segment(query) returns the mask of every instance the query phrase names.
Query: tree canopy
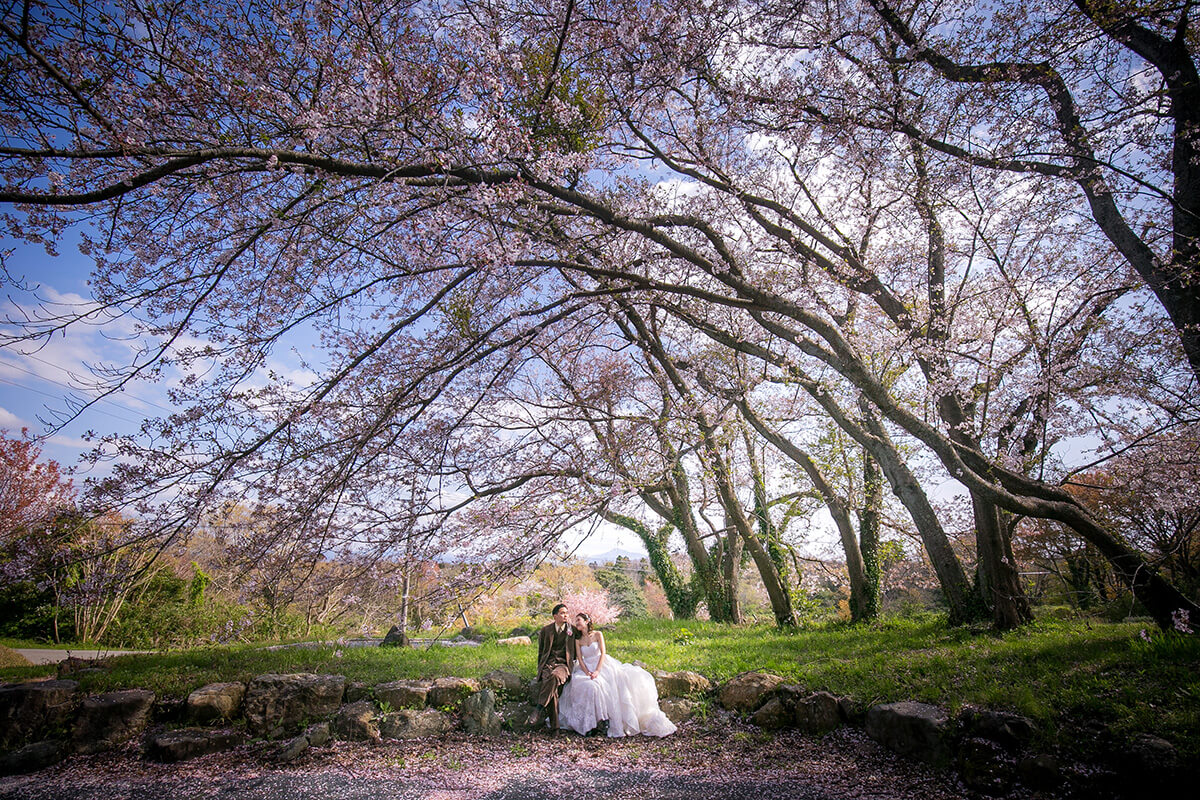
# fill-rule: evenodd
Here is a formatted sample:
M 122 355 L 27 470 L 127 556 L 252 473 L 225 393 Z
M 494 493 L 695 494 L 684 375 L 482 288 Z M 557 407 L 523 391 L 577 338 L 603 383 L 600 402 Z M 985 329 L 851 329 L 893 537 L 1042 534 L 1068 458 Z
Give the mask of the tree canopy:
M 1010 542 L 1015 521 L 1028 516 L 1062 523 L 1097 548 L 1160 623 L 1200 610 L 1063 484 L 1078 466 L 1062 455 L 1071 441 L 1096 440 L 1099 460 L 1130 448 L 1170 447 L 1163 433 L 1194 429 L 1200 334 L 1197 328 L 1196 41 L 1188 3 L 1033 2 L 777 3 L 764 0 L 602 0 L 340 3 L 270 0 L 208 3 L 7 3 L 0 26 L 0 194 L 9 234 L 51 246 L 66 225 L 82 226 L 84 251 L 95 260 L 95 305 L 75 317 L 44 313 L 23 321 L 7 342 L 38 340 L 86 318 L 134 318 L 148 346 L 137 360 L 100 377 L 113 392 L 131 381 L 169 377 L 179 411 L 121 443 L 124 460 L 105 487 L 161 534 L 182 533 L 229 500 L 272 508 L 279 532 L 318 549 L 455 551 L 495 570 L 537 555 L 568 528 L 603 512 L 637 513 L 683 535 L 710 605 L 725 603 L 742 546 L 763 575 L 779 623 L 794 619 L 780 534 L 806 457 L 835 429 L 855 443 L 864 471 L 879 468 L 929 554 L 954 618 L 969 619 L 983 606 L 1001 628 L 1028 620 Z M 970 492 L 979 580 L 969 578 L 921 484 L 946 474 Z M 866 552 L 861 576 L 872 574 L 872 536 L 843 529 L 845 545 Z M 280 375 L 276 355 L 300 346 L 301 374 Z M 827 504 L 839 493 L 802 470 Z

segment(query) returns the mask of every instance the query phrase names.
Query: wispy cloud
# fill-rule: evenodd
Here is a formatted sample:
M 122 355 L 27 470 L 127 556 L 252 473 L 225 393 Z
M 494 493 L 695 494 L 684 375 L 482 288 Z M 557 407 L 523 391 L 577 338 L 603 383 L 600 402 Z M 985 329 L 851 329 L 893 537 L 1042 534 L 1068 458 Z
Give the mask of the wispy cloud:
M 28 426 L 27 422 L 23 420 L 17 415 L 9 411 L 5 407 L 0 407 L 0 427 L 8 430 L 11 432 L 18 432 L 24 427 Z

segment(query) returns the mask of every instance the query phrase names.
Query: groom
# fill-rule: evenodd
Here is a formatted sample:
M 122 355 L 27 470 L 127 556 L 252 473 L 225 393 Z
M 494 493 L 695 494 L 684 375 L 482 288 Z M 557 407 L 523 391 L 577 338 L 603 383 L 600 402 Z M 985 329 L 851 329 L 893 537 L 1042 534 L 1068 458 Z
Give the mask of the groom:
M 550 727 L 552 731 L 558 731 L 558 701 L 563 686 L 569 680 L 574 656 L 573 649 L 573 632 L 568 622 L 568 613 L 565 605 L 559 602 L 552 611 L 553 621 L 542 628 L 538 634 L 537 703 L 538 708 L 530 718 L 530 725 L 536 725 L 540 720 L 542 707 L 546 708 L 549 714 Z

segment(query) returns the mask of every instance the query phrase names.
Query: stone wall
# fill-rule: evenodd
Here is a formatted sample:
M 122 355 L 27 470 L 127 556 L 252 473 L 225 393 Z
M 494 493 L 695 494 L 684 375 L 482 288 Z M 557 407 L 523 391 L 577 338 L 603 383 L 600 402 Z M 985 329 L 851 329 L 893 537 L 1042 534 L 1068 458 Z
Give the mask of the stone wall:
M 184 700 L 157 697 L 147 690 L 131 689 L 86 697 L 72 680 L 37 681 L 0 687 L 0 774 L 30 773 L 76 753 L 95 753 L 139 739 L 146 759 L 177 761 L 243 745 L 251 738 L 271 742 L 276 759 L 290 760 L 333 739 L 370 741 L 439 736 L 456 729 L 480 736 L 529 731 L 531 685 L 512 673 L 492 672 L 481 679 L 451 678 L 393 681 L 372 686 L 349 682 L 343 675 L 263 674 L 246 684 L 225 682 L 197 688 Z M 794 728 L 816 736 L 845 724 L 862 726 L 872 739 L 897 753 L 957 772 L 968 788 L 979 793 L 1000 797 L 1022 787 L 1036 791 L 1089 795 L 1092 789 L 1127 787 L 1131 796 L 1171 785 L 1189 771 L 1166 740 L 1144 735 L 1127 744 L 1109 764 L 1081 767 L 1063 764 L 1047 749 L 1032 720 L 1004 712 L 967 708 L 956 714 L 919 702 L 896 702 L 862 708 L 849 699 L 787 683 L 784 678 L 760 672 L 743 673 L 719 686 L 695 672 L 654 672 L 663 711 L 677 724 L 700 712 L 734 715 L 765 729 Z

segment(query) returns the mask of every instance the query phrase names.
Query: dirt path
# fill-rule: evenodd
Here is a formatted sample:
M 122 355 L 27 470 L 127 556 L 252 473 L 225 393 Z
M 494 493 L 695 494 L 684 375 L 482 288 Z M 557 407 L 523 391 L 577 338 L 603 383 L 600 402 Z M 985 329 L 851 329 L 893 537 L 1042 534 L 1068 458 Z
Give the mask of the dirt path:
M 848 800 L 952 800 L 969 795 L 952 775 L 897 757 L 867 739 L 860 730 L 845 727 L 822 738 L 789 732 L 763 734 L 755 728 L 691 723 L 666 740 L 583 738 L 575 736 L 509 735 L 489 739 L 454 735 L 442 740 L 418 740 L 375 745 L 339 742 L 328 748 L 313 748 L 291 765 L 274 764 L 269 758 L 274 746 L 261 743 L 175 765 L 152 764 L 140 759 L 133 744 L 121 752 L 74 758 L 36 774 L 0 779 L 0 799 L 74 800 L 78 798 L 169 800 L 197 797 L 290 800 L 516 800 L 557 796 L 571 800 Z

